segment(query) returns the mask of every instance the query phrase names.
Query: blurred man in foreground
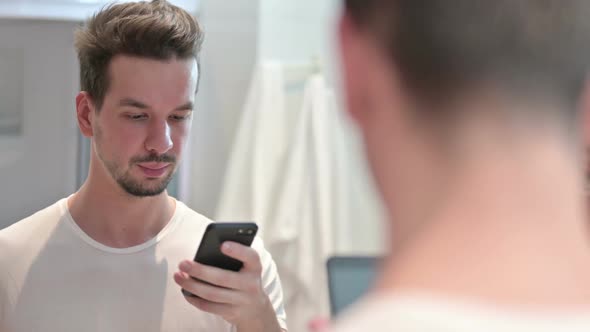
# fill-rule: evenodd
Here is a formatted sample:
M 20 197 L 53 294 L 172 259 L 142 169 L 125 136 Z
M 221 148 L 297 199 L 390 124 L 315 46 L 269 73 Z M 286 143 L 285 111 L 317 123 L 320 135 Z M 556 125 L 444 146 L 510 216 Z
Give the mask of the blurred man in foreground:
M 337 331 L 590 331 L 590 257 L 584 196 L 583 145 L 580 114 L 590 106 L 587 73 L 590 57 L 590 2 L 582 0 L 507 0 L 485 1 L 459 0 L 451 2 L 440 0 L 348 0 L 340 25 L 340 43 L 348 108 L 363 133 L 367 156 L 389 214 L 390 251 L 374 292 L 333 327 Z

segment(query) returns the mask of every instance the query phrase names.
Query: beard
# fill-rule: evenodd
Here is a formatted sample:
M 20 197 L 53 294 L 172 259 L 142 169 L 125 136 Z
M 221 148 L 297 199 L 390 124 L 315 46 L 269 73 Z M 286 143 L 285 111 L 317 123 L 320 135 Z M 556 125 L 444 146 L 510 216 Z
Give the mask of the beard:
M 146 156 L 138 156 L 131 158 L 126 168 L 119 163 L 113 160 L 107 160 L 101 152 L 101 131 L 97 127 L 96 138 L 96 152 L 99 159 L 106 168 L 111 176 L 124 191 L 129 194 L 136 197 L 145 197 L 156 196 L 164 192 L 175 174 L 176 168 L 176 157 L 168 154 L 150 154 Z M 134 166 L 146 162 L 152 162 L 169 163 L 172 170 L 167 173 L 164 177 L 158 178 L 139 179 L 134 177 L 131 172 Z
M 144 157 L 133 157 L 129 163 L 129 167 L 125 170 L 121 167 L 117 163 L 101 159 L 112 177 L 124 191 L 133 196 L 140 197 L 148 197 L 158 195 L 165 191 L 168 185 L 174 176 L 176 168 L 176 161 L 174 157 L 165 154 L 163 155 L 158 155 L 152 154 Z M 145 179 L 137 179 L 133 177 L 130 171 L 134 165 L 144 162 L 163 162 L 170 163 L 173 168 L 164 178 Z

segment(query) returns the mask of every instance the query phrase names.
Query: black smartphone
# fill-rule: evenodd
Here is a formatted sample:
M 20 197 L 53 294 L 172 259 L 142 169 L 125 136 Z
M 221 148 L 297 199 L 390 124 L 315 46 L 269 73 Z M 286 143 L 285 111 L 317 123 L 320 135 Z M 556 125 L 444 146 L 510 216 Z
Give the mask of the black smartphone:
M 205 265 L 213 266 L 224 269 L 234 271 L 238 271 L 244 266 L 242 262 L 226 255 L 221 252 L 221 246 L 223 242 L 228 241 L 236 242 L 247 246 L 251 245 L 257 233 L 258 229 L 257 225 L 252 222 L 215 222 L 208 225 L 202 238 L 201 242 L 194 258 L 195 261 Z M 191 293 L 183 289 L 182 293 L 187 296 L 196 296 Z

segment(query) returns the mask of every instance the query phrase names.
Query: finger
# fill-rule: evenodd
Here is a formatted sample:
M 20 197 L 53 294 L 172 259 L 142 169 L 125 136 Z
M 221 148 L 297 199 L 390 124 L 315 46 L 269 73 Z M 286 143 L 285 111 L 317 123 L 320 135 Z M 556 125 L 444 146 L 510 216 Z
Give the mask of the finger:
M 226 318 L 230 318 L 233 311 L 233 306 L 229 304 L 222 304 L 216 303 L 203 299 L 195 297 L 184 297 L 187 301 L 197 308 L 203 311 L 213 314 Z
M 326 318 L 316 318 L 312 320 L 311 320 L 308 325 L 308 329 L 312 332 L 318 332 L 322 331 L 327 330 L 330 324 L 330 320 Z
M 200 280 L 220 287 L 231 289 L 239 289 L 241 282 L 240 276 L 238 272 L 231 271 L 211 266 L 209 266 L 196 262 L 185 260 L 179 264 L 179 269 L 193 277 Z
M 259 254 L 252 248 L 235 242 L 227 241 L 222 244 L 221 249 L 222 253 L 228 256 L 236 259 L 242 262 L 244 266 L 243 269 L 248 271 L 255 272 L 260 275 L 262 269 Z
M 240 300 L 240 294 L 232 290 L 227 289 L 208 284 L 194 279 L 187 275 L 182 275 L 182 273 L 175 273 L 174 278 L 178 285 L 183 289 L 201 298 L 212 302 L 224 304 L 230 304 Z

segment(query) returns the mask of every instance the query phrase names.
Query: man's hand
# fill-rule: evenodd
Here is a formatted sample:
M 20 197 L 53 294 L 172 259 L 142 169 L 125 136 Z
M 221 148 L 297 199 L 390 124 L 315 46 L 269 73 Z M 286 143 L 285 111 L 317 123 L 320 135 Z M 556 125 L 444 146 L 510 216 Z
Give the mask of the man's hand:
M 308 327 L 309 332 L 323 332 L 328 331 L 328 329 L 330 325 L 330 321 L 328 318 L 318 317 L 314 319 L 313 319 L 309 322 Z
M 253 248 L 233 242 L 224 242 L 221 249 L 224 254 L 243 262 L 243 268 L 238 272 L 230 271 L 187 260 L 180 263 L 179 267 L 180 271 L 174 274 L 174 278 L 177 284 L 198 297 L 185 297 L 187 301 L 200 310 L 221 316 L 227 321 L 237 327 L 239 332 L 281 332 L 273 306 L 263 288 L 261 278 L 262 268 L 259 255 Z

